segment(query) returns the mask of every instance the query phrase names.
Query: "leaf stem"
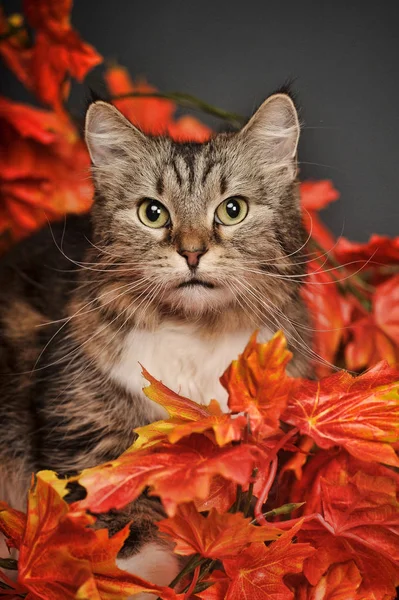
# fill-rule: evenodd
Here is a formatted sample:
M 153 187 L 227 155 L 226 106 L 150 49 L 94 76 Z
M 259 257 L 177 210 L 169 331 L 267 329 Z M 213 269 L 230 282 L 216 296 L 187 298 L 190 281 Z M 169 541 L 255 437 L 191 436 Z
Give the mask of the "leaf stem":
M 257 473 L 258 470 L 255 468 L 252 473 L 251 477 L 251 481 L 249 485 L 246 500 L 243 511 L 244 517 L 247 517 L 249 513 L 253 496 L 253 491 L 256 477 Z
M 236 113 L 227 111 L 211 104 L 193 95 L 179 92 L 132 92 L 113 96 L 112 95 L 111 100 L 120 100 L 130 98 L 151 98 L 168 99 L 183 107 L 201 111 L 226 121 L 235 127 L 240 129 L 247 119 Z

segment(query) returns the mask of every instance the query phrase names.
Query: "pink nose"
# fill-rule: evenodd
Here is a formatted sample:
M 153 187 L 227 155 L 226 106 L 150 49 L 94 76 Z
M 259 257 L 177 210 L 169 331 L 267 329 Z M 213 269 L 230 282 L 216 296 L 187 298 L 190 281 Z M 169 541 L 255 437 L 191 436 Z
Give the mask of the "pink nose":
M 186 258 L 187 263 L 189 267 L 194 268 L 198 266 L 200 259 L 207 251 L 207 249 L 202 249 L 200 250 L 192 250 L 194 251 L 183 250 L 179 251 L 179 255 L 180 254 Z

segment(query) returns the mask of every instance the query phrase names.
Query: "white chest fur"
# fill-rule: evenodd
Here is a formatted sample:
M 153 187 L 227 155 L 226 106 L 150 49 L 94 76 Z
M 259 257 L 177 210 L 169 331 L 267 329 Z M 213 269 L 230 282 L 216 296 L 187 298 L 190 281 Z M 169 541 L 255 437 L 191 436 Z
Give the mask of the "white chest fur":
M 219 401 L 223 410 L 227 410 L 227 394 L 218 380 L 228 365 L 242 352 L 252 332 L 248 330 L 239 332 L 222 334 L 211 338 L 203 337 L 199 329 L 192 325 L 166 324 L 154 332 L 142 331 L 133 331 L 127 337 L 118 363 L 113 367 L 111 376 L 134 394 L 142 394 L 142 388 L 147 384 L 141 374 L 140 362 L 148 372 L 174 391 L 201 404 L 208 404 L 213 397 Z M 156 412 L 155 418 L 161 418 L 165 416 L 162 412 Z

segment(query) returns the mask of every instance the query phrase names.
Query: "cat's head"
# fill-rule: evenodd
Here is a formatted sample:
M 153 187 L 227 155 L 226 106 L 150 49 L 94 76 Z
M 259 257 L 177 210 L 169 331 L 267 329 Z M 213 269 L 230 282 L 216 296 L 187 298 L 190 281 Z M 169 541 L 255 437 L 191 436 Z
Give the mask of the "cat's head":
M 152 299 L 171 311 L 197 315 L 235 305 L 250 313 L 261 309 L 261 304 L 280 307 L 294 294 L 301 271 L 303 238 L 296 180 L 297 168 L 296 156 L 300 127 L 294 103 L 288 95 L 279 92 L 266 100 L 242 130 L 236 133 L 216 135 L 206 143 L 177 143 L 166 137 L 147 136 L 126 120 L 115 107 L 100 101 L 89 106 L 86 121 L 86 138 L 92 161 L 97 200 L 93 210 L 95 242 L 114 263 L 124 264 L 133 279 L 142 280 L 153 295 Z

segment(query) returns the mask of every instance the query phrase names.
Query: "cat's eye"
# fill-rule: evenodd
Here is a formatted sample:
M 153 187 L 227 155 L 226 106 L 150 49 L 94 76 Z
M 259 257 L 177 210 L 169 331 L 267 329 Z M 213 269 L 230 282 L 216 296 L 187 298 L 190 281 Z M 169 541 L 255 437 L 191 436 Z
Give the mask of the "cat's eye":
M 158 201 L 153 199 L 147 198 L 140 205 L 138 209 L 138 215 L 141 222 L 145 225 L 152 228 L 160 228 L 164 227 L 168 225 L 170 221 L 170 216 L 168 211 L 163 204 Z
M 220 224 L 227 225 L 235 225 L 239 223 L 244 220 L 248 212 L 248 206 L 247 202 L 243 199 L 239 197 L 231 197 L 222 202 L 217 208 L 215 214 L 215 221 Z

